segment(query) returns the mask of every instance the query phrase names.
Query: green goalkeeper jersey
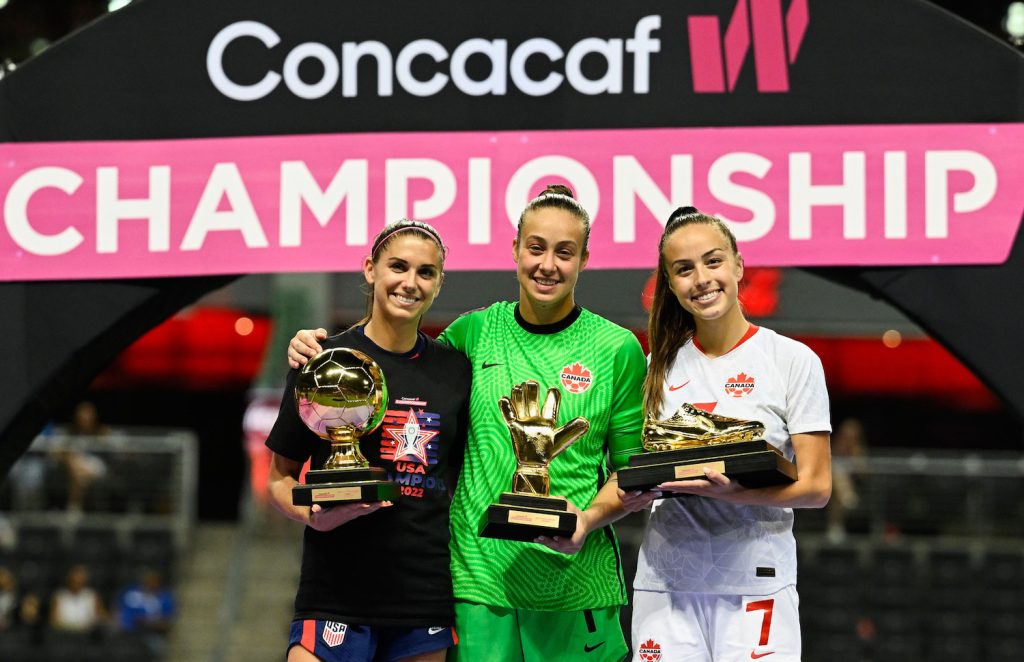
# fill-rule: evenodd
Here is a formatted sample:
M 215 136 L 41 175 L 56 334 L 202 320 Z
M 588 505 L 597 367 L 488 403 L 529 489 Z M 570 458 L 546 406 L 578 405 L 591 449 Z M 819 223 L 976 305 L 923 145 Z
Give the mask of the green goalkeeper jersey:
M 642 385 L 646 364 L 640 344 L 631 332 L 579 307 L 562 322 L 545 326 L 530 325 L 518 313 L 516 304 L 504 302 L 460 316 L 438 338 L 466 354 L 472 363 L 473 377 L 470 404 L 470 427 L 463 466 L 451 509 L 452 571 L 456 599 L 488 605 L 547 611 L 569 611 L 623 604 L 626 596 L 617 543 L 611 526 L 590 533 L 582 549 L 575 555 L 564 555 L 537 544 L 478 537 L 487 507 L 510 489 L 516 462 L 507 428 L 498 405 L 499 398 L 510 394 L 514 386 L 530 379 L 540 382 L 542 399 L 549 387 L 561 389 L 560 426 L 580 415 L 590 421 L 589 431 L 549 464 L 551 495 L 565 497 L 582 509 L 586 509 L 608 477 L 608 459 L 616 470 L 625 464 L 627 458 L 641 449 Z

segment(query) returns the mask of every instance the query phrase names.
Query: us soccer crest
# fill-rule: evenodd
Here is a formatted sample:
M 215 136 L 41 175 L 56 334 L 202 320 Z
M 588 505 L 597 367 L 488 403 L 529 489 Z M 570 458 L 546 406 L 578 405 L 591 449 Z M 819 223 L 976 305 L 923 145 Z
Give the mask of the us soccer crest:
M 327 646 L 332 648 L 342 644 L 347 630 L 347 625 L 343 623 L 326 621 L 322 633 L 322 639 Z

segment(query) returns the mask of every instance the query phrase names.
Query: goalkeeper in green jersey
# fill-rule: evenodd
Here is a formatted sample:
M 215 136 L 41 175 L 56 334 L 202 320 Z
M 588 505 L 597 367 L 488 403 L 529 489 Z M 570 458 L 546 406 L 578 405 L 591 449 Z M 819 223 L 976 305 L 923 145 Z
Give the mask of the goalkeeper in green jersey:
M 633 333 L 577 306 L 572 291 L 588 259 L 589 215 L 566 186 L 551 186 L 529 203 L 520 218 L 513 246 L 520 292 L 518 303 L 501 302 L 460 316 L 438 338 L 465 353 L 472 363 L 473 377 L 466 456 L 451 508 L 451 551 L 459 643 L 452 651 L 459 662 L 582 660 L 591 661 L 620 661 L 627 651 L 617 615 L 626 598 L 617 542 L 609 524 L 623 515 L 612 471 L 641 449 L 642 391 L 646 359 Z M 561 390 L 560 425 L 581 415 L 590 422 L 590 430 L 550 464 L 550 494 L 567 498 L 579 519 L 572 538 L 540 537 L 533 544 L 478 537 L 480 523 L 488 506 L 510 488 L 516 462 L 498 400 L 516 385 L 530 379 Z M 294 368 L 319 352 L 326 330 L 300 331 L 289 345 L 289 360 Z

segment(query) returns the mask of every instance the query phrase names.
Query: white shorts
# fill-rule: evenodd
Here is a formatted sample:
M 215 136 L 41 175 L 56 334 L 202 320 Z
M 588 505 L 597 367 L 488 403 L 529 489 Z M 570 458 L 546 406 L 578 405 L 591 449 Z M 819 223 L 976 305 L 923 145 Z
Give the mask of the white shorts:
M 715 594 L 658 592 L 635 590 L 632 622 L 633 662 L 728 662 L 753 660 L 771 657 L 765 662 L 799 662 L 801 658 L 801 641 L 798 610 L 799 600 L 795 586 L 789 586 L 772 595 L 746 596 Z

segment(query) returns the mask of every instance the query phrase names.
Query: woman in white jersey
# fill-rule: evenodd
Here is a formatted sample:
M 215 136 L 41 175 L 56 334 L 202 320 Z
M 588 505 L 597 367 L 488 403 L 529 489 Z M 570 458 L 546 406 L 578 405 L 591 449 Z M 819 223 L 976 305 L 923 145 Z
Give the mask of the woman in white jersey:
M 798 465 L 799 481 L 783 486 L 747 489 L 718 472 L 705 467 L 705 478 L 663 483 L 653 492 L 620 493 L 625 508 L 635 512 L 666 492 L 693 495 L 656 502 L 642 543 L 635 582 L 632 633 L 635 660 L 722 661 L 771 657 L 772 662 L 800 661 L 801 647 L 796 586 L 796 549 L 792 532 L 793 508 L 822 508 L 831 494 L 829 399 L 820 360 L 805 345 L 748 322 L 737 298 L 744 265 L 733 235 L 721 220 L 686 206 L 676 210 L 668 220 L 659 245 L 659 262 L 649 324 L 650 358 L 644 389 L 646 413 L 661 420 L 670 417 L 684 402 L 722 416 L 762 422 L 766 439 Z

